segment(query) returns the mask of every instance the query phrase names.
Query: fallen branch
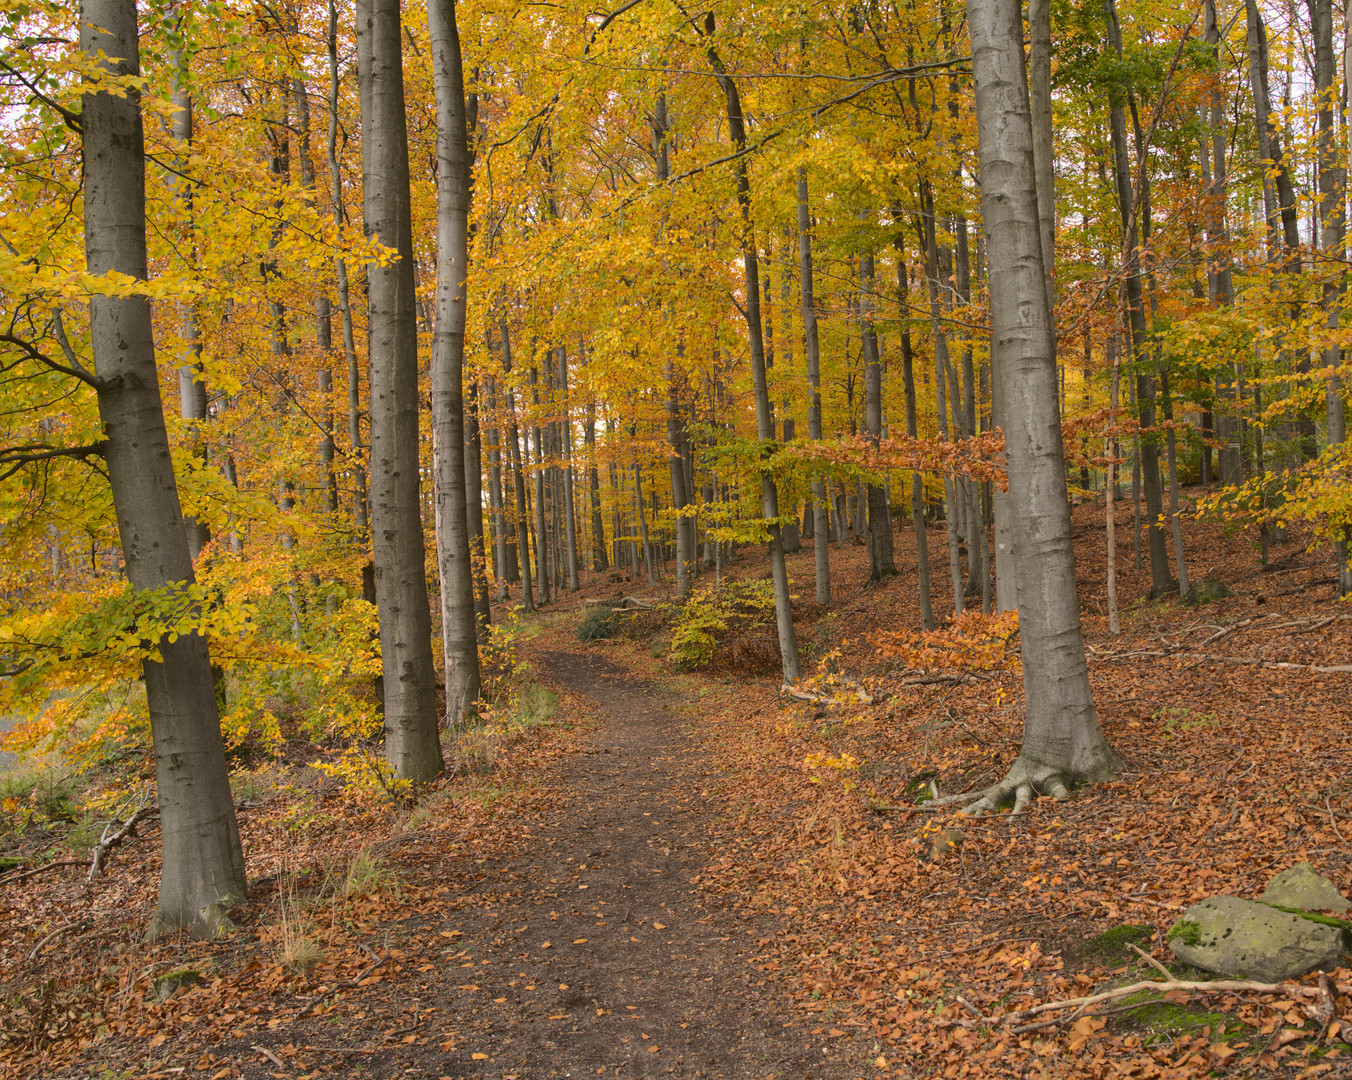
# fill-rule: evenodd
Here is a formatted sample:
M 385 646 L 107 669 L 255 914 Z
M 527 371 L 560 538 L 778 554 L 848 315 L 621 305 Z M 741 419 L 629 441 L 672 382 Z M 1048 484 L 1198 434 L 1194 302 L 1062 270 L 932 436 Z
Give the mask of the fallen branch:
M 100 840 L 94 849 L 87 880 L 92 881 L 102 872 L 109 853 L 128 836 L 134 834 L 137 823 L 144 818 L 156 812 L 155 808 L 147 808 L 150 794 L 147 787 L 136 810 L 114 831 L 114 827 L 118 825 L 116 818 L 104 827 Z
M 1319 995 L 1319 988 L 1283 983 L 1266 983 L 1250 980 L 1185 981 L 1171 979 L 1160 981 L 1146 980 L 1083 997 L 1053 1002 L 1045 1002 L 1029 1008 L 996 1016 L 985 1016 L 977 1020 L 961 1022 L 968 1027 L 1010 1025 L 1052 1012 L 1086 1009 L 1101 1003 L 1115 1000 L 1145 991 L 1163 994 L 1178 992 L 1198 994 L 1221 992 L 1269 993 L 1291 996 Z
M 85 920 L 78 920 L 63 925 L 55 929 L 42 938 L 29 952 L 26 957 L 27 962 L 35 959 L 46 945 L 62 934 L 71 930 L 87 927 L 89 923 Z
M 781 687 L 781 693 L 798 700 L 816 704 L 836 704 L 842 701 L 845 695 L 805 689 L 785 682 Z M 875 699 L 865 690 L 857 684 L 851 683 L 846 683 L 853 691 L 854 697 L 858 702 L 866 705 L 875 703 Z
M 12 883 L 56 869 L 64 867 L 85 865 L 84 860 L 60 860 L 31 869 L 16 873 L 0 876 L 0 886 Z

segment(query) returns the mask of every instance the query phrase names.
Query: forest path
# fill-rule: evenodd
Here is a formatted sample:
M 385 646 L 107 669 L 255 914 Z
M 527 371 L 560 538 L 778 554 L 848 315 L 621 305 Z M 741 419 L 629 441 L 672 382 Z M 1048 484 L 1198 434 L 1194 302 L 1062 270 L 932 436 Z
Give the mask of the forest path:
M 590 747 L 557 760 L 549 784 L 563 795 L 541 820 L 532 845 L 501 862 L 486 860 L 477 888 L 492 904 L 467 906 L 458 913 L 459 944 L 474 964 L 472 1004 L 447 1007 L 459 1030 L 457 1069 L 441 1065 L 442 1076 L 581 1077 L 835 1078 L 865 1075 L 864 1048 L 837 1032 L 811 1034 L 811 1018 L 794 1013 L 784 992 L 752 964 L 758 933 L 700 895 L 696 880 L 714 848 L 707 787 L 715 767 L 700 751 L 698 731 L 674 712 L 662 691 L 596 651 L 536 651 L 531 657 L 540 680 L 582 698 L 597 725 Z

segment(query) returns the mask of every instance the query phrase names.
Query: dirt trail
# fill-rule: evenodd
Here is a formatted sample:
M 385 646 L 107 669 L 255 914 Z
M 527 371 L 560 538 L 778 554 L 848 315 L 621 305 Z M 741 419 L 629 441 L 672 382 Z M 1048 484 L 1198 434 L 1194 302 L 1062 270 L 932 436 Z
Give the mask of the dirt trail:
M 702 802 L 700 780 L 710 772 L 685 723 L 672 713 L 660 691 L 599 654 L 550 652 L 533 656 L 542 680 L 586 697 L 600 726 L 590 750 L 563 760 L 555 782 L 570 795 L 541 826 L 535 846 L 506 865 L 485 864 L 479 888 L 502 903 L 466 908 L 457 922 L 480 989 L 460 1008 L 448 1001 L 466 1049 L 490 1054 L 486 1061 L 455 1053 L 459 1070 L 442 1065 L 443 1076 L 585 1077 L 832 1078 L 863 1075 L 863 1047 L 829 1032 L 813 1036 L 810 1021 L 794 1015 L 782 990 L 752 965 L 757 937 L 723 908 L 706 905 L 693 882 L 710 852 L 710 809 Z

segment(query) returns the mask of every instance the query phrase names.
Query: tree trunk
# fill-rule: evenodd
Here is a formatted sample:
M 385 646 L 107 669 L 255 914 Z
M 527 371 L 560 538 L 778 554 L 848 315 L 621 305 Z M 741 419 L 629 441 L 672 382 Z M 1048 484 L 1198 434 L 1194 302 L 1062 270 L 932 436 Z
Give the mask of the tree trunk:
M 896 236 L 899 308 L 902 322 L 901 343 L 907 433 L 913 439 L 917 437 L 917 413 L 913 350 L 910 332 L 909 291 L 909 278 L 904 256 L 904 241 L 900 232 Z M 924 486 L 923 475 L 919 469 L 912 471 L 911 494 L 911 516 L 917 551 L 917 580 L 923 628 L 930 631 L 935 628 L 932 602 L 927 529 L 924 514 Z
M 760 290 L 758 257 L 751 211 L 750 187 L 744 152 L 746 148 L 745 126 L 740 99 L 735 83 L 727 73 L 715 48 L 710 43 L 706 53 L 725 97 L 730 139 L 738 156 L 734 165 L 742 229 L 740 240 L 745 278 L 746 316 L 759 441 L 768 449 L 772 448 L 775 434 L 768 392 L 759 300 Z M 785 684 L 796 684 L 801 676 L 800 662 L 792 618 L 789 585 L 779 523 L 778 494 L 773 476 L 766 468 L 761 473 L 762 511 L 769 535 L 769 554 L 775 599 L 776 621 Z M 709 12 L 703 31 L 710 36 L 714 31 L 714 15 Z
M 864 368 L 864 431 L 870 442 L 877 448 L 882 434 L 882 369 L 876 332 L 873 320 L 874 256 L 871 250 L 860 256 L 859 311 Z M 881 483 L 869 483 L 867 491 L 868 523 L 868 544 L 870 560 L 870 582 L 877 582 L 896 574 L 890 508 L 886 492 Z
M 158 640 L 158 658 L 142 662 L 150 718 L 162 839 L 162 862 L 157 908 L 149 930 L 151 938 L 182 929 L 204 937 L 216 937 L 230 925 L 225 911 L 246 897 L 245 869 L 228 774 L 206 639 L 194 631 Z M 127 576 L 133 591 L 192 602 L 193 568 L 173 470 L 157 371 L 149 299 L 117 287 L 89 295 L 89 321 L 104 452 Z M 89 274 L 147 281 L 144 145 L 139 93 L 128 87 L 122 95 L 105 90 L 83 94 L 81 118 L 85 243 Z M 109 73 L 112 88 L 140 75 L 137 15 L 135 0 L 84 0 L 80 9 L 79 46 L 87 62 Z
M 202 346 L 195 302 L 190 298 L 179 304 L 185 354 L 178 370 L 181 417 L 188 422 L 193 455 L 200 468 L 206 464 L 206 448 L 201 427 L 207 419 L 208 396 L 202 359 Z M 180 51 L 173 57 L 175 74 L 170 98 L 176 110 L 171 124 L 171 137 L 175 145 L 179 165 L 178 172 L 171 182 L 187 218 L 189 234 L 194 234 L 194 187 L 188 163 L 192 150 L 194 117 L 192 95 L 184 84 L 187 74 L 186 55 Z M 206 523 L 187 515 L 184 522 L 190 557 L 195 565 L 202 550 L 212 537 Z M 194 237 L 189 256 L 195 258 L 197 251 Z M 186 34 L 186 29 L 180 22 L 180 32 Z
M 534 518 L 536 541 L 536 581 L 540 604 L 545 605 L 549 603 L 553 594 L 549 572 L 545 496 L 545 467 L 546 458 L 539 421 L 540 403 L 538 371 L 533 358 L 528 373 L 528 383 L 532 394 L 530 435 L 534 446 Z
M 417 337 L 399 0 L 357 0 L 359 79 L 364 85 L 362 150 L 366 232 L 397 255 L 392 263 L 367 265 L 371 433 L 371 523 L 383 675 L 386 756 L 397 778 L 418 782 L 430 780 L 442 771 L 419 486 L 419 422 Z
M 967 7 L 972 43 L 983 216 L 987 241 L 992 333 L 992 366 L 1001 368 L 1009 405 L 1006 433 L 1010 473 L 1010 499 L 1020 550 L 1018 573 L 1020 636 L 1026 715 L 1022 748 L 1007 777 L 969 809 L 979 813 L 1014 798 L 1017 811 L 1038 791 L 1065 798 L 1072 783 L 1110 778 L 1121 764 L 1102 735 L 1091 694 L 1075 582 L 1075 567 L 1057 398 L 1057 371 L 1048 346 L 1052 330 L 1041 257 L 1031 129 L 1025 87 L 1021 8 L 1017 0 L 969 0 Z
M 431 382 L 435 516 L 445 667 L 446 725 L 454 730 L 462 729 L 475 712 L 480 693 L 478 634 L 467 498 L 463 374 L 468 295 L 467 284 L 469 250 L 470 170 L 462 59 L 455 0 L 428 0 L 427 9 L 434 78 L 437 131 L 437 262 Z
M 1336 343 L 1347 274 L 1342 267 L 1345 254 L 1345 208 L 1346 170 L 1340 159 L 1337 130 L 1344 120 L 1342 102 L 1335 80 L 1333 45 L 1333 9 L 1331 0 L 1308 0 L 1316 50 L 1316 90 L 1319 96 L 1318 127 L 1318 170 L 1320 238 L 1327 262 L 1321 298 L 1326 336 L 1332 343 L 1325 346 L 1322 355 L 1323 366 L 1331 372 L 1325 383 L 1325 399 L 1328 443 L 1331 448 L 1342 443 L 1345 437 L 1345 416 L 1342 379 L 1337 372 L 1342 362 L 1342 347 Z M 1339 597 L 1352 594 L 1352 569 L 1349 565 L 1349 530 L 1345 529 L 1335 540 Z
M 1153 377 L 1147 373 L 1148 332 L 1142 294 L 1140 256 L 1138 250 L 1138 204 L 1131 177 L 1125 125 L 1124 93 L 1115 89 L 1110 91 L 1110 128 L 1118 199 L 1123 231 L 1123 257 L 1126 267 L 1125 284 L 1133 355 L 1140 366 L 1137 377 L 1137 403 L 1141 427 L 1153 428 L 1155 424 L 1155 386 Z M 1166 540 L 1161 521 L 1163 511 L 1158 445 L 1154 434 L 1142 435 L 1140 463 L 1146 508 L 1146 523 L 1152 583 L 1151 595 L 1157 598 L 1168 595 L 1174 584 L 1169 572 Z M 1120 59 L 1123 54 L 1115 0 L 1103 0 L 1108 26 L 1109 45 Z
M 522 586 L 522 608 L 527 614 L 536 611 L 533 593 L 530 565 L 529 530 L 529 516 L 519 433 L 513 392 L 508 382 L 505 394 L 505 405 L 508 416 L 508 448 L 513 479 L 516 510 L 515 514 L 517 539 L 516 544 L 520 579 Z M 504 320 L 500 325 L 502 352 L 501 356 L 504 375 L 511 373 L 511 353 L 508 327 Z
M 803 323 L 806 372 L 811 388 L 808 418 L 809 438 L 816 443 L 823 439 L 819 336 L 814 289 L 812 242 L 812 227 L 806 169 L 799 167 L 796 176 L 797 217 L 800 275 L 800 303 Z M 827 484 L 824 476 L 818 473 L 813 477 L 811 508 L 816 603 L 827 605 L 831 603 L 829 555 L 829 533 Z
M 334 261 L 336 287 L 347 376 L 348 433 L 354 490 L 353 496 L 354 544 L 365 546 L 368 527 L 368 489 L 361 428 L 360 365 L 357 353 L 346 264 L 344 258 L 336 257 Z M 332 210 L 335 224 L 341 227 L 345 219 L 342 197 L 342 173 L 337 154 L 338 140 L 338 101 L 340 86 L 337 47 L 337 19 L 336 0 L 329 0 L 327 44 L 329 67 L 327 154 Z

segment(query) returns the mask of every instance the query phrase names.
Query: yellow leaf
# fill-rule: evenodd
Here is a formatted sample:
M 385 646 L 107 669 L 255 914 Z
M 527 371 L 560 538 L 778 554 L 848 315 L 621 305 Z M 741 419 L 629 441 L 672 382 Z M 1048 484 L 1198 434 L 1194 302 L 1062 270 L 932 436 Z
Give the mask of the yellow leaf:
M 474 1052 L 471 1056 L 473 1060 L 489 1060 L 489 1054 L 479 1052 Z

